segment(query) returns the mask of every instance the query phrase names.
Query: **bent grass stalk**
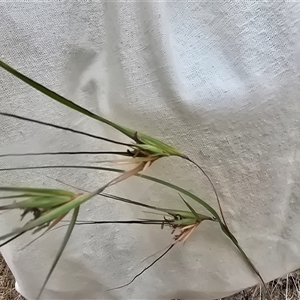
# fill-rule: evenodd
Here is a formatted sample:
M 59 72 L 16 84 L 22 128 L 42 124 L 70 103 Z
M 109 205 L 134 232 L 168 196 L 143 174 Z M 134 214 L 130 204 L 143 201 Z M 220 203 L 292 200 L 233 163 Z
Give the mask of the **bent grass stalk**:
M 73 216 L 77 216 L 80 205 L 106 189 L 107 187 L 118 183 L 134 175 L 162 184 L 178 191 L 186 195 L 201 204 L 204 208 L 210 212 L 219 224 L 222 230 L 232 241 L 239 250 L 247 262 L 258 276 L 264 285 L 264 281 L 258 271 L 244 252 L 228 227 L 225 219 L 218 194 L 214 185 L 210 178 L 201 166 L 180 151 L 169 145 L 159 140 L 147 135 L 120 125 L 95 114 L 47 88 L 22 74 L 2 61 L 0 61 L 0 66 L 7 71 L 32 87 L 56 101 L 78 112 L 112 127 L 131 139 L 135 143 L 124 143 L 110 139 L 90 134 L 69 128 L 4 112 L 0 112 L 2 116 L 12 117 L 46 126 L 64 130 L 78 134 L 82 134 L 108 142 L 125 146 L 131 149 L 123 152 L 106 152 L 101 154 L 115 154 L 131 157 L 124 162 L 136 164 L 134 168 L 128 171 L 98 167 L 99 170 L 123 173 L 116 178 L 99 189 L 89 194 L 84 195 L 80 195 L 75 199 L 63 204 L 59 209 L 55 208 L 27 224 L 21 229 L 16 230 L 9 234 L 2 236 L 2 239 L 17 235 L 49 222 L 55 225 L 61 221 L 67 213 L 73 210 Z M 140 174 L 139 173 L 146 170 L 154 162 L 161 157 L 178 156 L 194 164 L 204 175 L 212 186 L 216 196 L 221 215 L 221 218 L 216 211 L 204 201 L 187 191 L 174 185 L 159 179 Z M 70 223 L 67 233 L 57 260 L 46 281 L 48 280 L 72 232 L 77 217 L 74 217 L 75 221 Z M 23 208 L 33 202 L 31 198 L 31 202 L 27 200 L 2 209 L 14 209 L 16 205 Z M 182 198 L 196 218 L 196 214 L 186 201 Z M 59 153 L 51 153 L 41 153 L 36 155 L 56 155 Z M 1 157 L 16 156 L 19 154 L 5 154 Z M 50 202 L 43 198 L 43 205 L 48 205 Z M 1 169 L 4 170 L 20 170 L 24 168 Z M 18 155 L 33 155 L 31 152 Z M 44 166 L 44 168 L 53 167 L 60 167 L 58 166 Z M 29 169 L 42 168 L 40 167 L 34 167 Z

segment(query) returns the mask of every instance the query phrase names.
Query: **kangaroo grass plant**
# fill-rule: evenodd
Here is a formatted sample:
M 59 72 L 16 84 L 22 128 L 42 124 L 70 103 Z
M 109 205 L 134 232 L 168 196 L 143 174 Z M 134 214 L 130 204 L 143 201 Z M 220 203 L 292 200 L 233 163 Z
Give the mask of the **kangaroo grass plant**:
M 124 151 L 113 151 L 93 152 L 89 151 L 77 152 L 68 151 L 33 153 L 13 153 L 1 154 L 0 158 L 11 156 L 46 155 L 67 155 L 80 154 L 89 155 L 100 154 L 107 155 L 112 154 L 126 157 L 118 160 L 103 160 L 96 163 L 131 164 L 135 166 L 128 171 L 98 166 L 65 166 L 53 165 L 34 167 L 1 168 L 0 171 L 29 170 L 56 168 L 77 168 L 120 173 L 117 177 L 96 190 L 91 192 L 77 193 L 56 189 L 9 187 L 0 187 L 0 192 L 9 194 L 0 198 L 5 199 L 21 200 L 12 204 L 0 206 L 1 210 L 22 209 L 21 219 L 29 213 L 34 217 L 22 227 L 14 230 L 0 237 L 0 240 L 6 240 L 0 247 L 28 231 L 36 232 L 45 229 L 44 233 L 52 229 L 65 218 L 67 214 L 72 213 L 72 217 L 61 246 L 37 298 L 39 298 L 58 262 L 66 246 L 75 225 L 83 225 L 85 222 L 77 222 L 78 213 L 81 205 L 99 194 L 106 197 L 131 204 L 141 206 L 161 212 L 169 216 L 161 220 L 110 221 L 114 222 L 151 225 L 155 224 L 167 225 L 173 228 L 175 234 L 174 241 L 167 250 L 142 271 L 134 277 L 132 281 L 118 288 L 124 287 L 128 285 L 170 251 L 176 243 L 185 241 L 203 220 L 217 222 L 225 234 L 236 246 L 248 264 L 265 285 L 264 281 L 259 272 L 245 253 L 228 227 L 225 219 L 217 192 L 210 178 L 200 165 L 195 162 L 186 155 L 172 146 L 152 137 L 134 130 L 127 128 L 95 114 L 47 88 L 22 74 L 0 60 L 0 66 L 7 71 L 32 87 L 60 103 L 78 112 L 112 127 L 132 140 L 131 142 L 125 143 L 54 124 L 5 112 L 0 112 L 2 116 L 10 117 L 90 137 L 114 144 L 125 146 Z M 140 173 L 146 171 L 157 159 L 176 156 L 186 160 L 197 166 L 209 181 L 215 193 L 220 211 L 220 216 L 209 204 L 187 190 L 165 181 Z M 160 208 L 141 203 L 128 199 L 103 193 L 105 189 L 133 176 L 137 176 L 141 178 L 155 182 L 177 191 L 189 210 L 187 211 Z M 188 202 L 181 195 L 183 194 L 198 203 L 211 215 L 204 215 L 196 212 Z M 111 223 L 107 221 L 97 221 L 98 224 Z

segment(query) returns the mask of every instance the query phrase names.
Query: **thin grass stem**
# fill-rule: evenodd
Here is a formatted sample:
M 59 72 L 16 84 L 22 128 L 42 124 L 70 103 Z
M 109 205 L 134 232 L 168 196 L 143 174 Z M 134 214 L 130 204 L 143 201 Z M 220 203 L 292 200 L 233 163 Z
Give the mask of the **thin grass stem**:
M 134 277 L 131 281 L 123 285 L 113 288 L 109 289 L 108 291 L 119 289 L 123 288 L 131 284 L 132 283 L 140 276 L 150 268 L 157 262 L 165 256 L 175 245 L 175 243 L 174 243 L 169 246 L 167 250 L 162 253 L 164 254 L 162 254 L 149 265 L 136 275 Z
M 208 180 L 213 189 L 214 192 L 216 197 L 220 212 L 224 225 L 228 228 L 228 226 L 225 219 L 223 211 L 219 197 L 216 189 L 212 181 L 208 175 L 205 171 L 201 166 L 191 159 L 187 157 L 185 159 L 187 160 L 196 166 L 203 174 Z
M 0 115 L 11 117 L 25 121 L 31 122 L 50 127 L 79 134 L 97 139 L 104 140 L 102 141 L 110 142 L 116 144 L 130 147 L 133 146 L 132 144 L 124 143 L 113 140 L 99 136 L 91 134 L 81 131 L 57 125 L 51 123 L 45 122 L 38 120 L 21 116 L 14 114 L 6 113 L 4 112 L 0 112 Z
M 107 154 L 116 155 L 128 156 L 132 156 L 131 154 L 127 152 L 107 151 L 63 151 L 59 152 L 43 152 L 33 153 L 35 152 L 27 153 L 14 153 L 2 154 L 1 153 L 0 158 L 9 157 L 13 157 L 32 156 L 37 156 L 56 155 L 103 155 Z
M 27 231 L 22 231 L 24 232 L 21 232 L 12 237 L 4 242 L 0 244 L 0 248 L 11 242 L 25 233 Z

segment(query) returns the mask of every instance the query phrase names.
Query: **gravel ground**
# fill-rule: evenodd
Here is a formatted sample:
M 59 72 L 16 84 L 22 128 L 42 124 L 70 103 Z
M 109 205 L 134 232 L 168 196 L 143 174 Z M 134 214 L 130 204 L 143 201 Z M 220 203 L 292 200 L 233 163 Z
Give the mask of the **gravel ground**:
M 0 256 L 0 299 L 3 300 L 24 300 L 24 298 L 20 296 L 14 287 L 14 278 L 1 255 Z

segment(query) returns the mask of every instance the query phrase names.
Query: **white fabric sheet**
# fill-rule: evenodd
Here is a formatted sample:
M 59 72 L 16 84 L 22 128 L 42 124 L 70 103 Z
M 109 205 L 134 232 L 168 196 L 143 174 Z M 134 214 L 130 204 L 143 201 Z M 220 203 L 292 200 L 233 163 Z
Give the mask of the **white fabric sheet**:
M 202 165 L 215 183 L 223 204 L 225 215 L 230 227 L 244 249 L 267 281 L 292 271 L 300 266 L 299 183 L 300 179 L 299 126 L 300 3 L 291 3 L 251 1 L 243 2 L 218 1 L 202 2 L 81 2 L 27 1 L 0 3 L 0 58 L 22 72 L 85 107 L 105 117 L 163 140 L 182 150 Z M 210 299 L 228 295 L 260 282 L 216 224 L 203 223 L 184 245 L 178 245 L 164 258 L 128 287 L 107 293 L 108 289 L 125 283 L 150 262 L 138 263 L 144 258 L 168 245 L 172 240 L 170 232 L 156 227 L 136 226 L 81 226 L 76 229 L 42 297 L 48 299 Z M 0 69 L 0 110 L 18 114 L 126 141 L 120 134 L 101 124 L 68 109 L 37 92 L 4 71 Z M 89 138 L 8 118 L 0 117 L 1 152 L 113 149 L 110 145 Z M 61 242 L 65 228 L 52 232 L 23 250 L 29 235 L 1 249 L 17 280 L 19 291 L 28 299 L 35 298 L 44 280 Z M 90 191 L 116 175 L 93 171 L 57 169 L 45 171 L 25 171 L 1 173 L 1 185 L 44 186 L 66 188 L 52 177 Z M 175 158 L 158 161 L 148 173 L 173 182 L 195 193 L 216 207 L 216 200 L 206 179 L 193 167 Z M 136 200 L 166 207 L 184 207 L 176 192 L 135 177 L 111 189 L 110 192 Z M 81 220 L 114 220 L 151 217 L 138 208 L 97 198 L 83 206 L 80 215 Z M 1 159 L 1 166 L 13 166 L 86 163 L 91 157 L 73 157 L 21 158 Z M 19 213 L 1 215 L 1 234 L 18 225 Z M 191 202 L 199 212 L 200 207 Z

